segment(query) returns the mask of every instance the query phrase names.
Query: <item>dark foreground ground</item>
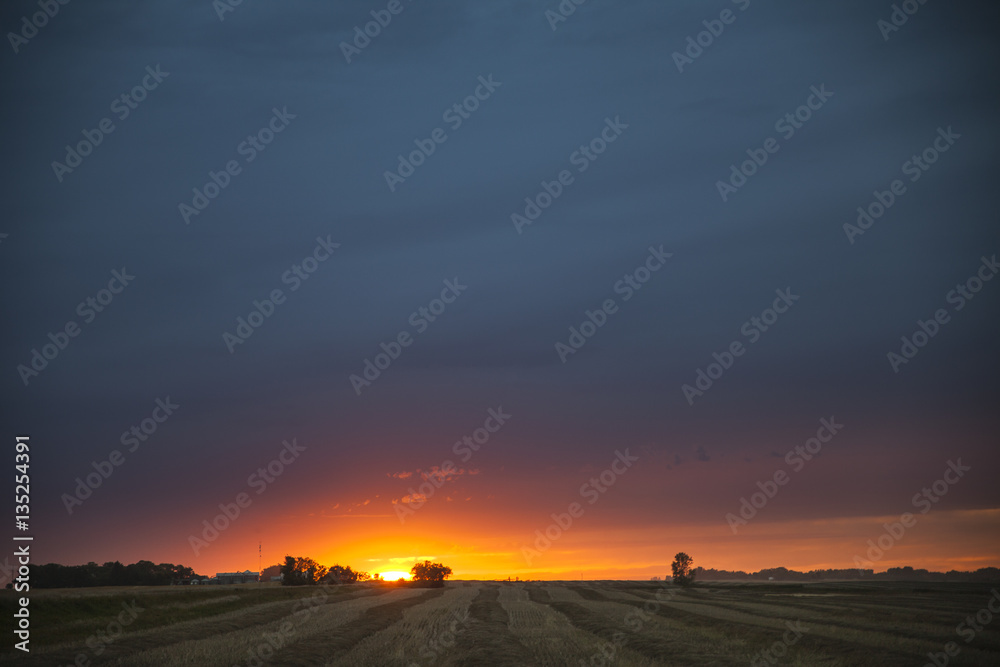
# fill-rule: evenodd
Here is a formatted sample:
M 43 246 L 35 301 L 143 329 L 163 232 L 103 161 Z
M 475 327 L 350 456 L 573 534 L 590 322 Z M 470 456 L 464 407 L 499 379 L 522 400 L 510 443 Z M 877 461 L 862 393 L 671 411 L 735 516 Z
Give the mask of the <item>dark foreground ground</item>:
M 77 589 L 34 591 L 31 598 L 31 654 L 14 651 L 10 632 L 0 652 L 0 662 L 33 665 L 226 665 L 380 665 L 411 667 L 415 665 L 837 665 L 918 666 L 926 664 L 951 665 L 1000 665 L 1000 624 L 988 604 L 1000 611 L 1000 593 L 991 584 L 859 583 L 772 584 L 704 583 L 686 591 L 658 582 L 543 582 L 523 583 L 455 581 L 437 589 L 363 585 L 308 588 L 240 586 Z M 8 624 L 15 608 L 13 592 L 5 591 L 0 599 Z

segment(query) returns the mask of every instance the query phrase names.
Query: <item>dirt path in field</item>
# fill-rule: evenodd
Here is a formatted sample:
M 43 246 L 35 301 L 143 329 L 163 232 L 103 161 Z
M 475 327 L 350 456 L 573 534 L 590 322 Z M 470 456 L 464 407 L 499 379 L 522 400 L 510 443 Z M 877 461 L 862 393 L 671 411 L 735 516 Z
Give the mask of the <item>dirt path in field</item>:
M 450 667 L 480 667 L 487 664 L 492 667 L 517 666 L 534 666 L 532 654 L 511 632 L 509 626 L 509 614 L 499 602 L 499 587 L 495 584 L 482 584 L 477 596 L 469 606 L 469 619 L 463 632 L 459 634 L 454 648 L 441 663 Z
M 422 591 L 414 596 L 371 607 L 363 612 L 360 617 L 339 627 L 333 633 L 313 635 L 282 650 L 280 658 L 275 658 L 274 663 L 291 666 L 299 666 L 334 665 L 357 644 L 366 638 L 402 620 L 404 610 L 445 594 L 445 588 L 435 588 Z
M 99 659 L 82 641 L 78 645 L 61 647 L 37 653 L 25 658 L 18 656 L 4 656 L 0 662 L 10 662 L 13 657 L 18 664 L 31 665 L 71 665 L 79 654 L 85 653 L 93 664 L 101 664 L 124 656 L 192 640 L 204 639 L 247 628 L 265 625 L 290 615 L 298 601 L 294 599 L 261 604 L 244 610 L 229 612 L 213 618 L 200 619 L 128 634 L 106 647 Z M 391 589 L 368 588 L 330 596 L 322 605 L 333 604 L 368 596 L 384 594 Z

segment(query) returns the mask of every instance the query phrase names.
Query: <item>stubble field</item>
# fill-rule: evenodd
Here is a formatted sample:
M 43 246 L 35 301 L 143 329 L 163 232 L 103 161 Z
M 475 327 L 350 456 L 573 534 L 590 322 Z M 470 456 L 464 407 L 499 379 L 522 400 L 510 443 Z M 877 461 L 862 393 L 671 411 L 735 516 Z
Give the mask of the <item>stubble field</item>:
M 440 588 L 363 585 L 296 588 L 250 585 L 234 586 L 84 589 L 33 591 L 31 598 L 31 655 L 14 650 L 10 638 L 0 652 L 0 663 L 55 665 L 173 666 L 346 665 L 356 666 L 473 665 L 830 665 L 925 665 L 930 653 L 951 665 L 1000 665 L 1000 622 L 993 623 L 989 604 L 1000 610 L 1000 594 L 988 584 L 827 583 L 805 584 L 702 583 L 684 591 L 658 582 L 505 582 L 453 581 Z M 5 590 L 2 600 L 6 619 L 14 612 L 14 593 Z

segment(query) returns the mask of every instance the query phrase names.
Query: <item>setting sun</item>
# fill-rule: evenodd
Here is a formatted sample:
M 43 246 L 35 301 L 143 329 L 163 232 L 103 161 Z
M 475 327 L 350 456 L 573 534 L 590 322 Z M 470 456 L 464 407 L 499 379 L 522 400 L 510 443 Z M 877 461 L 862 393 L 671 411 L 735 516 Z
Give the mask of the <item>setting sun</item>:
M 386 571 L 379 573 L 382 579 L 388 581 L 396 581 L 400 579 L 411 580 L 411 574 L 407 572 L 392 570 L 394 571 Z

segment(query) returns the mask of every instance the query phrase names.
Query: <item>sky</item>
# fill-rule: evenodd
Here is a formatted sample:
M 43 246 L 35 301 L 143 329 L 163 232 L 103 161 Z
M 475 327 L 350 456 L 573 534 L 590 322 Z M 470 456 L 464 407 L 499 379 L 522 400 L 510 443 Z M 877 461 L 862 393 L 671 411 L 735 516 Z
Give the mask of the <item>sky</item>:
M 3 297 L 3 434 L 12 467 L 17 435 L 30 437 L 30 525 L 32 562 L 173 561 L 207 574 L 268 566 L 291 554 L 370 571 L 407 570 L 417 559 L 444 562 L 458 578 L 644 578 L 667 575 L 675 552 L 720 570 L 919 567 L 964 570 L 1000 565 L 998 317 L 996 168 L 1000 8 L 993 3 L 892 3 L 696 2 L 339 2 L 94 2 L 50 6 L 15 0 L 0 8 L 5 213 L 0 248 Z

